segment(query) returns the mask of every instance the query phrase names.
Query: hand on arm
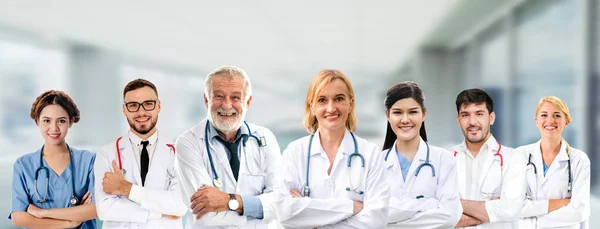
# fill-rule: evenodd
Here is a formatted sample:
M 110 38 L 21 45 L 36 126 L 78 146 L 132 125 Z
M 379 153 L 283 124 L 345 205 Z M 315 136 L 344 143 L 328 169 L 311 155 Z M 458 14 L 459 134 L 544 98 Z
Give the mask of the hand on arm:
M 562 207 L 566 206 L 570 203 L 570 199 L 552 199 L 548 200 L 548 213 L 559 209 Z
M 464 214 L 463 213 L 459 221 L 455 227 L 462 227 L 473 226 L 478 225 L 483 223 L 482 221 L 475 218 L 471 216 Z
M 130 182 L 126 181 L 120 171 L 114 159 L 112 162 L 113 173 L 109 171 L 104 173 L 104 178 L 102 179 L 102 183 L 103 191 L 108 194 L 113 195 L 120 195 L 124 196 L 128 198 L 129 196 L 132 185 Z
M 222 192 L 218 189 L 211 186 L 205 185 L 198 189 L 197 192 L 192 195 L 190 199 L 190 206 L 193 214 L 197 214 L 195 219 L 199 219 L 207 213 L 210 212 L 220 212 L 229 210 L 228 203 L 230 199 L 229 194 Z M 243 205 L 240 196 L 236 194 L 236 199 L 239 203 L 238 208 L 235 212 L 243 213 Z
M 359 201 L 353 201 L 353 212 L 352 216 L 354 216 L 361 212 L 363 208 L 363 203 Z M 302 198 L 302 196 L 298 190 L 296 189 L 290 189 L 290 193 L 293 199 L 294 198 Z
M 489 216 L 485 207 L 485 201 L 484 201 L 483 201 L 461 200 L 461 204 L 463 209 L 463 214 L 473 217 L 480 221 L 485 222 L 489 222 Z
M 13 226 L 28 228 L 33 229 L 49 229 L 70 228 L 74 228 L 80 225 L 83 222 L 78 222 L 65 220 L 51 219 L 41 219 L 34 216 L 26 212 L 20 211 L 18 212 L 12 212 L 11 215 Z
M 55 219 L 82 222 L 93 219 L 97 217 L 95 204 L 91 204 L 92 200 L 92 195 L 88 190 L 82 199 L 82 203 L 78 206 L 66 208 L 59 208 L 43 209 L 36 206 L 37 205 L 29 204 L 26 212 L 37 218 L 42 219 Z

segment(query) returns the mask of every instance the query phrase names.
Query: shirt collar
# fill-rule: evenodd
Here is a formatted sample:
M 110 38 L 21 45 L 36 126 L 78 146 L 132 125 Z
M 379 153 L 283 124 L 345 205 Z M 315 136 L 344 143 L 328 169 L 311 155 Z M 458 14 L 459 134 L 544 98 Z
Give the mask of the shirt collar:
M 484 144 L 480 150 L 480 152 L 489 152 L 493 154 L 494 154 L 498 151 L 499 147 L 499 143 L 490 132 L 490 136 L 488 139 Z M 462 150 L 465 153 L 470 152 L 467 147 L 466 140 L 467 142 L 466 138 L 461 144 L 454 148 L 456 152 Z M 457 150 L 458 149 L 459 149 L 461 150 Z
M 345 133 L 342 142 L 339 147 L 338 152 L 340 151 L 347 155 L 354 153 L 355 150 L 354 145 L 354 141 L 353 141 L 351 133 L 346 128 Z M 310 151 L 310 156 L 311 156 L 322 153 L 324 150 L 321 145 L 320 142 L 319 129 L 317 129 L 313 135 L 314 135 L 312 144 Z
M 132 143 L 139 147 L 141 143 L 141 141 L 145 140 L 149 141 L 149 146 L 151 146 L 155 144 L 157 140 L 158 136 L 158 131 L 155 131 L 149 138 L 145 139 L 140 138 L 139 136 L 135 134 L 130 130 L 131 131 L 128 131 L 129 138 Z
M 214 140 L 214 138 L 218 137 L 222 139 L 223 139 L 218 133 L 212 122 L 208 122 L 210 123 L 209 131 L 209 135 L 211 140 Z M 249 134 L 246 128 L 244 128 L 240 127 L 237 132 L 234 142 L 238 141 L 241 137 L 245 135 L 248 136 Z

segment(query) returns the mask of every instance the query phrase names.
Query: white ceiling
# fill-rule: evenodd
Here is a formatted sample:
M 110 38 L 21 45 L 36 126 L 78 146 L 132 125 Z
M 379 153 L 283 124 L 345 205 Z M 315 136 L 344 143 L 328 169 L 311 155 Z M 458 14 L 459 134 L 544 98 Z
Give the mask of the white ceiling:
M 439 22 L 458 0 L 418 0 L 346 1 L 342 0 L 322 1 L 249 1 L 245 0 L 229 1 L 164 1 L 114 0 L 92 1 L 68 0 L 62 1 L 0 0 L 0 25 L 40 34 L 44 37 L 59 40 L 69 40 L 99 46 L 129 57 L 182 69 L 205 72 L 224 64 L 240 65 L 252 75 L 279 72 L 308 71 L 310 78 L 321 68 L 328 67 L 352 71 L 368 69 L 379 72 L 389 72 L 398 67 L 435 24 Z

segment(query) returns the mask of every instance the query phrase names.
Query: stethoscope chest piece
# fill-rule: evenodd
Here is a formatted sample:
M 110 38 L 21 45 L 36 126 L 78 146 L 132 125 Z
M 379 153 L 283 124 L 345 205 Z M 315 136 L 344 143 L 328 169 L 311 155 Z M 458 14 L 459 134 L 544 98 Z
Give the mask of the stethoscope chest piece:
M 124 175 L 126 175 L 127 171 L 123 168 L 122 170 L 121 168 L 121 173 Z
M 72 206 L 77 206 L 79 201 L 78 198 L 73 196 L 74 197 L 71 197 L 70 201 L 69 201 Z
M 214 179 L 213 182 L 216 188 L 220 189 L 221 187 L 222 189 L 223 183 L 219 180 L 221 179 Z

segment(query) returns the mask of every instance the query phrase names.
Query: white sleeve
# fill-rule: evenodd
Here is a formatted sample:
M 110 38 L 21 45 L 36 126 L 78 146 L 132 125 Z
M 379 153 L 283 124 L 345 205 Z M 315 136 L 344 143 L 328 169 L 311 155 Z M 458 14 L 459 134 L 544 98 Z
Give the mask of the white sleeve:
M 575 168 L 573 176 L 573 183 L 571 199 L 569 204 L 547 214 L 546 215 L 538 216 L 538 225 L 542 227 L 565 227 L 580 223 L 589 219 L 590 213 L 590 162 L 586 155 L 582 155 L 581 159 L 577 165 L 571 165 Z
M 112 161 L 108 155 L 115 152 L 107 147 L 103 147 L 96 155 L 96 159 L 94 165 L 94 174 L 96 178 L 95 180 L 96 208 L 99 219 L 103 221 L 126 222 L 143 223 L 147 222 L 150 211 L 144 209 L 138 204 L 122 196 L 110 195 L 103 191 L 102 181 L 105 173 L 108 172 L 112 172 Z
M 207 155 L 202 143 L 194 139 L 184 135 L 178 137 L 175 148 L 177 149 L 175 165 L 181 189 L 183 202 L 190 213 L 192 212 L 190 198 L 198 189 L 204 185 L 208 185 L 212 186 L 212 179 L 209 174 L 210 168 L 206 169 L 208 165 L 205 162 L 204 156 Z M 227 211 L 221 212 L 210 212 L 204 215 L 200 220 L 204 226 L 229 225 L 245 225 L 247 220 L 245 216 L 241 216 L 235 212 Z M 195 221 L 195 214 L 194 216 L 194 223 Z
M 266 154 L 266 174 L 265 189 L 263 190 L 263 194 L 257 196 L 261 202 L 263 209 L 263 220 L 273 220 L 277 218 L 275 207 L 273 203 L 277 197 L 277 194 L 275 193 L 276 185 L 282 183 L 275 180 L 280 178 L 280 174 L 281 169 L 282 159 L 280 148 L 275 137 L 271 131 L 264 129 L 265 133 L 264 133 L 267 143 L 264 150 Z
M 389 200 L 389 185 L 387 179 L 387 172 L 384 167 L 384 161 L 382 152 L 373 147 L 370 153 L 371 155 L 367 175 L 363 203 L 363 209 L 356 215 L 337 223 L 318 228 L 328 229 L 337 228 L 354 228 L 358 229 L 363 228 L 381 228 L 385 227 L 387 221 Z
M 132 185 L 130 192 L 129 198 L 135 202 L 140 203 L 141 207 L 150 211 L 168 215 L 183 216 L 186 212 L 187 207 L 184 205 L 178 183 L 178 177 L 172 164 L 169 171 L 173 171 L 173 176 L 169 181 L 168 190 L 157 190 L 139 186 L 137 185 Z
M 532 200 L 526 199 L 524 202 L 523 209 L 521 210 L 520 217 L 524 218 L 533 217 L 544 215 L 548 213 L 548 206 L 549 204 L 547 199 L 545 200 Z
M 299 172 L 298 163 L 296 154 L 300 154 L 302 149 L 293 142 L 283 151 L 283 167 L 281 171 L 282 175 L 280 188 L 275 191 L 278 196 L 277 200 L 273 202 L 278 216 L 281 223 L 285 228 L 313 228 L 325 225 L 337 223 L 351 216 L 353 212 L 353 201 L 349 199 L 338 198 L 332 199 L 313 199 L 308 197 L 294 198 L 289 193 L 290 189 L 295 189 L 302 192 L 303 189 L 302 176 Z
M 453 228 L 458 222 L 462 214 L 462 207 L 460 201 L 459 192 L 457 184 L 456 160 L 453 156 L 444 166 L 444 168 L 438 173 L 440 177 L 439 180 L 435 199 L 431 198 L 423 199 L 415 199 L 404 201 L 390 202 L 390 212 L 393 209 L 401 209 L 404 211 L 410 211 L 415 208 L 416 213 L 407 219 L 403 220 L 400 218 L 393 219 L 391 214 L 388 221 L 395 222 L 387 227 L 400 228 Z M 449 155 L 452 155 L 448 152 L 443 152 Z
M 502 186 L 500 197 L 500 199 L 494 200 L 489 200 L 485 202 L 485 207 L 489 217 L 490 223 L 505 222 L 517 221 L 524 208 L 527 181 L 526 177 L 527 171 L 527 156 L 525 152 L 521 150 L 512 150 L 509 155 L 508 159 L 505 163 L 505 171 L 503 171 Z

